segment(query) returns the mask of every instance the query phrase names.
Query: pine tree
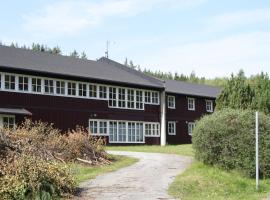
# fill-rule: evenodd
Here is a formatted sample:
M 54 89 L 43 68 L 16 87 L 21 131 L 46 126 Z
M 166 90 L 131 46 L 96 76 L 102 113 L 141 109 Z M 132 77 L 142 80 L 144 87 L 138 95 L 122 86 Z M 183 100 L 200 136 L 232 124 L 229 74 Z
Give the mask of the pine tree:
M 83 51 L 81 54 L 81 59 L 87 59 L 87 56 L 85 52 Z
M 71 58 L 72 57 L 79 58 L 79 55 L 77 51 L 75 49 L 74 51 L 70 53 Z

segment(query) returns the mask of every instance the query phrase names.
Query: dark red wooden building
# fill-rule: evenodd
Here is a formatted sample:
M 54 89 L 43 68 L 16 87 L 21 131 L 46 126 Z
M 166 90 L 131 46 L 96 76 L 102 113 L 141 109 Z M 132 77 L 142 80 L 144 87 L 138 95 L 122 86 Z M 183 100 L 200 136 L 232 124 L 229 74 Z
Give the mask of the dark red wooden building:
M 212 112 L 214 108 L 214 101 L 220 90 L 219 88 L 176 81 L 162 80 L 149 76 L 106 58 L 102 58 L 97 61 L 86 60 L 64 56 L 9 47 L 0 46 L 0 126 L 7 126 L 12 127 L 22 122 L 26 117 L 51 123 L 56 127 L 62 130 L 73 129 L 77 125 L 89 127 L 91 134 L 106 137 L 110 144 L 170 144 L 190 143 L 194 121 L 203 115 Z

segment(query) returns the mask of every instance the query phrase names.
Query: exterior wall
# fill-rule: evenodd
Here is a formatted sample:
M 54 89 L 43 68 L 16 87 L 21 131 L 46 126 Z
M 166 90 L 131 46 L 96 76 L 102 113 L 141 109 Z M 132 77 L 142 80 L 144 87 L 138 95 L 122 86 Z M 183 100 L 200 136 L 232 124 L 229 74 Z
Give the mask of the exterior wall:
M 107 100 L 97 100 L 55 96 L 35 94 L 29 94 L 12 92 L 0 91 L 0 107 L 24 108 L 31 112 L 33 121 L 40 120 L 46 122 L 53 123 L 55 127 L 64 131 L 75 128 L 77 124 L 78 126 L 88 127 L 88 123 L 89 119 L 101 119 L 122 120 L 139 121 L 160 122 L 160 105 L 151 105 L 145 104 L 145 110 L 129 110 L 125 109 L 109 108 Z M 159 138 L 145 137 L 145 144 L 159 144 Z M 16 123 L 21 123 L 25 117 L 17 115 L 16 118 Z
M 205 100 L 213 100 L 213 107 L 215 106 L 214 101 L 215 99 L 211 98 L 197 97 L 182 95 L 176 94 L 167 94 L 167 98 L 170 95 L 175 96 L 175 109 L 171 109 L 167 107 L 167 127 L 168 125 L 168 121 L 175 121 L 176 123 L 176 135 L 169 135 L 168 132 L 168 127 L 167 130 L 167 143 L 172 144 L 182 144 L 191 143 L 192 138 L 193 137 L 188 134 L 188 122 L 193 122 L 196 120 L 200 119 L 203 115 L 208 114 L 210 113 L 206 111 L 206 104 Z M 188 110 L 188 97 L 195 98 L 195 111 L 192 111 Z

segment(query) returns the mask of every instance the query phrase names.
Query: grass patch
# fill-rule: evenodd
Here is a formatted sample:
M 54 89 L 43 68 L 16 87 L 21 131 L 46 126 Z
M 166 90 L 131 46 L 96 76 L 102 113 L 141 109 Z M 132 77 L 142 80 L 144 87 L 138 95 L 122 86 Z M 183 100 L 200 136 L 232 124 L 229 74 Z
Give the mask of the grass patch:
M 128 151 L 141 152 L 143 152 L 160 153 L 175 154 L 187 156 L 192 156 L 194 155 L 193 151 L 192 146 L 191 144 L 184 144 L 182 145 L 168 145 L 164 146 L 156 145 L 146 145 L 128 146 L 107 146 L 106 149 L 107 150 Z
M 260 188 L 258 192 L 256 191 L 255 186 L 255 179 L 246 178 L 242 176 L 236 172 L 227 172 L 215 167 L 207 166 L 199 162 L 194 162 L 190 168 L 186 170 L 183 174 L 179 175 L 169 187 L 169 194 L 177 198 L 185 200 L 202 200 L 200 199 L 209 200 L 237 200 L 241 199 L 246 200 L 262 199 L 270 194 L 270 180 L 264 180 L 260 181 Z
M 137 159 L 124 156 L 120 156 L 110 155 L 113 160 L 114 160 L 112 164 L 103 166 L 99 166 L 91 167 L 83 165 L 77 164 L 72 164 L 71 167 L 73 173 L 77 184 L 87 180 L 92 179 L 99 175 L 110 172 L 115 171 L 121 168 L 129 166 L 137 162 L 139 160 Z

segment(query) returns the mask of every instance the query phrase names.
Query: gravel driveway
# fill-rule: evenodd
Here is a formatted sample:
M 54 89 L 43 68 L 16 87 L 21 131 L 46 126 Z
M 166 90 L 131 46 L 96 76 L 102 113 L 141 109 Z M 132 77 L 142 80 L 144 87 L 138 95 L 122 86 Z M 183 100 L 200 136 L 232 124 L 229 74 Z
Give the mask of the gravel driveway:
M 79 197 L 74 198 L 76 199 L 91 200 L 91 199 L 102 200 L 152 200 L 160 199 L 164 200 L 173 199 L 167 193 L 168 186 L 173 181 L 174 177 L 184 171 L 192 162 L 192 158 L 177 155 L 153 153 L 134 152 L 114 151 L 110 151 L 109 153 L 117 155 L 123 155 L 133 157 L 140 159 L 138 162 L 131 166 L 123 168 L 114 172 L 99 176 L 95 179 L 84 182 L 80 185 L 82 192 Z

